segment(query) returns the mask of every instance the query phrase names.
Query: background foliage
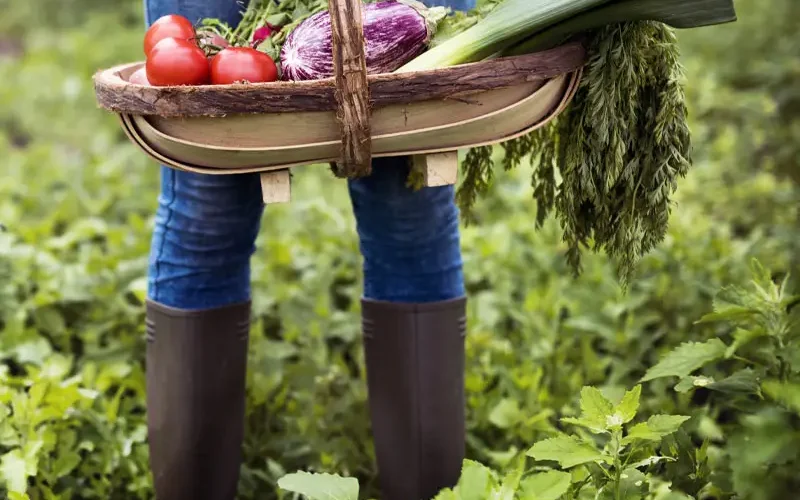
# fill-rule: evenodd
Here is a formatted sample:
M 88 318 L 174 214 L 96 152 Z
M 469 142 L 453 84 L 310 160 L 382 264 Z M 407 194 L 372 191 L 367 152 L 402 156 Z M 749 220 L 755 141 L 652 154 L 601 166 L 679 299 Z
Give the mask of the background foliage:
M 516 470 L 516 457 L 543 440 L 573 436 L 608 452 L 607 441 L 560 419 L 580 416 L 582 388 L 596 386 L 612 402 L 642 382 L 636 423 L 660 413 L 691 417 L 654 451 L 674 459 L 642 468 L 649 489 L 604 498 L 698 498 L 789 499 L 797 489 L 800 446 L 800 357 L 790 281 L 784 290 L 772 286 L 798 270 L 798 194 L 800 149 L 800 5 L 794 0 L 738 0 L 739 23 L 680 35 L 695 145 L 695 167 L 681 185 L 667 240 L 642 262 L 626 296 L 620 292 L 612 265 L 600 254 L 587 259 L 582 277 L 572 279 L 554 223 L 537 232 L 527 169 L 502 174 L 475 212 L 480 223 L 464 228 L 463 241 L 470 298 L 468 352 L 469 458 L 497 471 Z M 0 495 L 13 499 L 151 499 L 144 415 L 142 300 L 150 230 L 158 186 L 157 168 L 125 140 L 113 117 L 96 109 L 90 78 L 95 69 L 140 58 L 143 17 L 138 0 L 2 0 L 0 23 L 0 335 Z M 364 499 L 375 492 L 359 333 L 360 259 L 345 186 L 322 167 L 297 171 L 295 202 L 267 209 L 253 266 L 255 311 L 248 383 L 248 423 L 240 498 L 249 500 L 278 498 L 277 479 L 293 470 L 326 471 L 359 478 Z M 715 296 L 720 321 L 697 321 L 714 311 Z M 587 480 L 584 496 L 599 488 L 603 485 Z M 559 469 L 552 459 L 527 463 Z M 597 473 L 589 465 L 572 475 Z

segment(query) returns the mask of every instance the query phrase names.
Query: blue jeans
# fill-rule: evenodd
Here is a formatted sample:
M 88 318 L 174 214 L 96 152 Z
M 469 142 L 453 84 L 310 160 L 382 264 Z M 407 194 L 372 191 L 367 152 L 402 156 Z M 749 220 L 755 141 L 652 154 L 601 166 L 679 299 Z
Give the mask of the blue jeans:
M 258 175 L 240 174 L 225 176 L 200 175 L 161 167 L 161 190 L 151 248 L 148 276 L 148 295 L 150 299 L 172 307 L 187 309 L 213 308 L 242 302 L 250 299 L 250 260 L 255 251 L 255 241 L 264 209 Z M 364 296 L 371 299 L 398 302 L 429 302 L 456 298 L 464 294 L 458 215 L 452 186 L 427 188 L 414 192 L 404 186 L 408 168 L 402 158 L 375 159 L 372 176 L 347 181 L 363 258 Z M 181 14 L 194 22 L 206 17 L 216 17 L 233 24 L 238 22 L 242 5 L 238 0 L 144 0 L 147 25 L 166 14 Z M 428 5 L 444 5 L 459 9 L 471 8 L 476 0 L 428 0 Z

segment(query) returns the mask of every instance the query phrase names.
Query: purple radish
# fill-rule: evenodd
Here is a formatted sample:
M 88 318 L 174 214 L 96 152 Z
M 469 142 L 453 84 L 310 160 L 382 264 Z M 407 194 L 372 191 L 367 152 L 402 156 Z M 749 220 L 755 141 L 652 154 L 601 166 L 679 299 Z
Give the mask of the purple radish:
M 369 74 L 387 73 L 392 72 L 423 52 L 429 43 L 439 21 L 446 16 L 447 10 L 442 7 L 429 8 L 415 0 L 386 0 L 364 5 L 364 32 L 367 70 Z M 288 36 L 281 50 L 280 59 L 284 80 L 314 80 L 332 77 L 334 73 L 332 58 L 331 22 L 329 11 L 323 11 L 311 16 L 296 27 Z

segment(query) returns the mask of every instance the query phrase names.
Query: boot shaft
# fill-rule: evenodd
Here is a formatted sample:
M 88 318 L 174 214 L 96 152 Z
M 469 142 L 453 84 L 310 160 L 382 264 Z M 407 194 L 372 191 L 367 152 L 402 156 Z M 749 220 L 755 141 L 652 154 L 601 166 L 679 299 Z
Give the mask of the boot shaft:
M 465 298 L 450 301 L 420 304 L 399 304 L 366 300 L 362 301 L 363 325 L 370 413 L 383 500 L 431 500 L 442 488 L 454 486 L 458 482 L 465 453 L 464 339 L 466 330 Z
M 241 449 L 244 427 L 246 368 L 250 320 L 250 304 L 246 303 L 208 310 L 185 311 L 147 302 L 147 356 L 146 360 L 147 414 L 151 466 L 157 500 L 231 500 L 235 497 L 242 457 Z

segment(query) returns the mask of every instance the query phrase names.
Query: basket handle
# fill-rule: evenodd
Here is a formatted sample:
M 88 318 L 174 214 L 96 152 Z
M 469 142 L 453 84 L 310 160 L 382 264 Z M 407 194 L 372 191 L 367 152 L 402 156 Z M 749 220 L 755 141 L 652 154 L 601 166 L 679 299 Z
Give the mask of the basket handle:
M 337 114 L 342 137 L 342 144 L 340 157 L 334 169 L 337 176 L 350 178 L 368 176 L 371 171 L 371 134 L 369 96 L 362 11 L 362 0 L 327 0 L 331 17 L 332 41 L 332 51 L 335 85 L 335 95 L 338 107 Z

